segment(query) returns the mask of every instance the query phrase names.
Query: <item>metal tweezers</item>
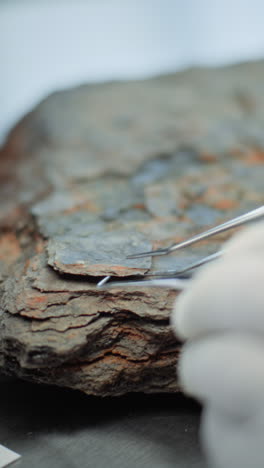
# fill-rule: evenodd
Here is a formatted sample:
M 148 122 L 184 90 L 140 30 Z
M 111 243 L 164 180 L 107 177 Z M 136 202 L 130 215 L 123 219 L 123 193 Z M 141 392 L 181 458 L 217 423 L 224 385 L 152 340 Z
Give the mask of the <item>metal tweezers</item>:
M 143 279 L 139 280 L 114 281 L 108 283 L 111 276 L 106 277 L 97 284 L 98 288 L 107 288 L 129 286 L 144 286 L 142 287 L 153 286 L 170 287 L 176 289 L 181 289 L 185 288 L 188 282 L 188 279 L 183 279 L 179 277 L 204 264 L 214 260 L 221 256 L 223 251 L 221 249 L 220 251 L 205 257 L 183 269 L 162 271 L 158 271 L 146 274 Z M 228 230 L 245 224 L 249 222 L 258 220 L 264 217 L 264 204 L 262 206 L 230 220 L 224 223 L 214 227 L 180 243 L 174 244 L 166 248 L 146 252 L 142 252 L 128 256 L 127 258 L 131 259 L 140 258 L 148 256 L 153 256 L 166 255 L 189 246 L 218 234 L 222 233 Z

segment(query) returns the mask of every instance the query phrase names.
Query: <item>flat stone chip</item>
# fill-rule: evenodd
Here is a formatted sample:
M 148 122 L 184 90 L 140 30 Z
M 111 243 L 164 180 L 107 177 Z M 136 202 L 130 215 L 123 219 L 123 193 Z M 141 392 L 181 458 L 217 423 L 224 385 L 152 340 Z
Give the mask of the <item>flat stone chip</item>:
M 81 275 L 100 276 L 109 275 L 121 277 L 135 275 L 144 275 L 151 267 L 151 258 L 129 259 L 125 258 L 131 254 L 139 252 L 152 250 L 152 245 L 141 232 L 114 231 L 92 234 L 86 238 L 73 236 L 62 236 L 51 239 L 48 244 L 48 264 L 61 273 L 67 273 L 75 275 Z

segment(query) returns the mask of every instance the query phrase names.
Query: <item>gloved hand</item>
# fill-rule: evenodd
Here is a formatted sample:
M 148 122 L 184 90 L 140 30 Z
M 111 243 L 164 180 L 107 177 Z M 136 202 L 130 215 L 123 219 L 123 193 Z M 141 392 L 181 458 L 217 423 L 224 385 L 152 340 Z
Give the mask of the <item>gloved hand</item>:
M 202 441 L 212 466 L 219 468 L 264 468 L 264 462 L 264 246 L 264 223 L 258 223 L 241 231 L 225 244 L 223 256 L 219 260 L 207 265 L 197 272 L 190 286 L 178 297 L 172 316 L 172 326 L 178 336 L 187 341 L 183 348 L 179 363 L 179 378 L 184 391 L 200 400 L 204 406 L 201 429 Z

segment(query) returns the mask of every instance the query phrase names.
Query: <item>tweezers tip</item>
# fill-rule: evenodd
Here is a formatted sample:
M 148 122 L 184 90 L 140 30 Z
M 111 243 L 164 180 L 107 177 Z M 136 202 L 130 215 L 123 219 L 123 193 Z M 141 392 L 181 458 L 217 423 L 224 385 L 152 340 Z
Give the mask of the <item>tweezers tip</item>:
M 189 280 L 173 278 L 175 279 L 167 278 L 162 279 L 146 280 L 124 281 L 118 282 L 116 281 L 107 283 L 100 286 L 104 289 L 120 288 L 132 286 L 133 287 L 163 287 L 172 289 L 181 290 L 185 288 Z
M 149 256 L 150 256 L 152 252 L 151 251 L 149 252 L 142 252 L 135 254 L 128 255 L 126 258 L 129 259 L 135 259 L 144 257 Z
M 129 259 L 133 259 L 145 257 L 152 256 L 150 257 L 154 256 L 165 255 L 168 253 L 168 249 L 158 249 L 160 250 L 155 250 L 146 252 L 142 252 L 135 254 L 130 255 L 125 258 Z
M 97 287 L 98 289 L 103 288 L 106 283 L 108 282 L 111 277 L 112 276 L 107 276 L 105 277 L 97 283 Z

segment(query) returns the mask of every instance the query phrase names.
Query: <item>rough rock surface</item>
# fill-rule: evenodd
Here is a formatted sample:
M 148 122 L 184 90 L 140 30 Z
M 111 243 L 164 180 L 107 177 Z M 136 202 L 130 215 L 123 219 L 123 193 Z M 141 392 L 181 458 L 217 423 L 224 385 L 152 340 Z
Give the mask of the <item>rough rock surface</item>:
M 0 241 L 0 365 L 3 370 L 30 380 L 81 389 L 88 394 L 117 395 L 132 391 L 157 392 L 173 392 L 178 390 L 175 366 L 180 346 L 169 328 L 169 314 L 177 294 L 173 291 L 148 288 L 96 290 L 97 278 L 108 274 L 119 277 L 144 275 L 148 270 L 175 269 L 218 249 L 228 234 L 209 240 L 178 254 L 150 259 L 126 260 L 127 254 L 171 244 L 240 213 L 264 203 L 264 63 L 260 62 L 218 69 L 198 69 L 144 81 L 82 86 L 78 88 L 53 94 L 22 120 L 13 130 L 0 154 L 0 192 L 1 196 L 0 217 L 1 236 Z

